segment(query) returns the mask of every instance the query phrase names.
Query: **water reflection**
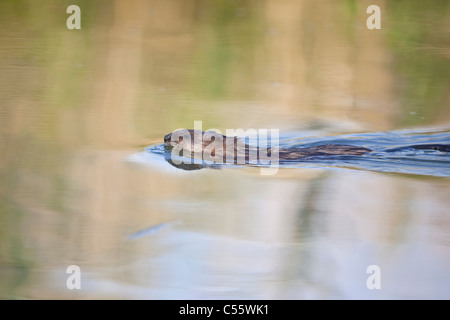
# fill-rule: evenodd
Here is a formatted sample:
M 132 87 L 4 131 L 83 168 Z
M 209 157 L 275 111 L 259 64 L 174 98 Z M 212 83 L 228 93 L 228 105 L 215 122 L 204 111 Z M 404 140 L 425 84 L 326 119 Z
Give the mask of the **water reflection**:
M 0 101 L 0 297 L 6 298 L 449 298 L 449 198 L 449 179 L 425 176 L 395 175 L 374 172 L 306 166 L 282 169 L 276 176 L 263 177 L 253 168 L 181 171 L 162 161 L 139 163 L 128 160 L 147 146 L 162 143 L 162 136 L 178 127 L 190 128 L 194 120 L 202 120 L 206 128 L 278 128 L 295 134 L 288 139 L 328 137 L 360 133 L 449 126 L 449 14 L 447 1 L 378 2 L 383 12 L 382 30 L 376 32 L 365 29 L 366 7 L 374 1 L 214 1 L 79 1 L 82 13 L 82 30 L 67 30 L 65 24 L 67 3 L 54 0 L 42 1 L 0 1 Z M 382 268 L 382 291 L 366 289 L 366 267 L 374 263 Z M 66 268 L 75 263 L 82 269 L 82 290 L 68 291 Z M 177 220 L 181 222 L 129 242 L 125 239 L 139 231 Z

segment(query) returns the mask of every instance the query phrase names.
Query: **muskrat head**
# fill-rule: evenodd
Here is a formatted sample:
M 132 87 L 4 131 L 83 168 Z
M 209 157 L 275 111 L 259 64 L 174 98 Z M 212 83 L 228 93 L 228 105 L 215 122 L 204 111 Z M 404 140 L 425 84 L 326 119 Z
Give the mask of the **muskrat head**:
M 188 129 L 181 129 L 173 132 L 164 136 L 164 142 L 167 146 L 172 147 L 176 147 L 180 149 L 186 150 L 192 154 L 195 152 L 202 152 L 206 146 L 207 146 L 216 139 L 221 137 L 224 142 L 226 137 L 220 134 L 213 131 L 204 131 Z

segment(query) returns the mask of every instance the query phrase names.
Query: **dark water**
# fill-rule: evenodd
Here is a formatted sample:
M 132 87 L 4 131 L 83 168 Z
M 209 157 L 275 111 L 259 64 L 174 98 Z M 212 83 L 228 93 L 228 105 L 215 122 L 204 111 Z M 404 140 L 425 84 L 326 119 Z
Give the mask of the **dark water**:
M 293 132 L 281 135 L 279 142 L 280 147 L 286 149 L 303 147 L 307 148 L 327 144 L 341 144 L 359 146 L 373 151 L 360 156 L 342 156 L 310 157 L 300 160 L 283 161 L 278 165 L 282 168 L 312 168 L 317 167 L 340 168 L 347 168 L 390 173 L 399 173 L 443 177 L 450 177 L 450 153 L 447 149 L 441 150 L 413 148 L 410 146 L 431 145 L 439 145 L 448 146 L 450 142 L 450 131 L 443 129 L 439 130 L 421 129 L 414 130 L 403 130 L 386 132 L 354 134 L 314 137 L 307 136 L 312 132 Z M 170 150 L 165 149 L 163 144 L 147 147 L 146 152 L 161 155 L 160 162 L 171 158 Z M 143 153 L 131 158 L 135 160 L 140 160 L 145 163 L 147 154 Z M 217 169 L 226 167 L 222 165 L 204 165 L 204 168 L 211 167 Z M 184 169 L 188 170 L 195 166 L 187 165 Z

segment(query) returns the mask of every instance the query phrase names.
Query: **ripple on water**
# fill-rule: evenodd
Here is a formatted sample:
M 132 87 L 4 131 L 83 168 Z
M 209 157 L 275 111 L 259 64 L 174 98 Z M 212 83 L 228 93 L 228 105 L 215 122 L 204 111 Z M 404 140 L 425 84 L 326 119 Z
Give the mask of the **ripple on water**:
M 412 145 L 429 144 L 450 144 L 450 130 L 443 130 L 418 129 L 414 130 L 403 130 L 387 132 L 366 133 L 319 137 L 307 137 L 301 132 L 294 132 L 280 136 L 279 145 L 283 148 L 311 147 L 324 144 L 345 144 L 365 147 L 373 150 L 373 152 L 360 156 L 333 156 L 311 158 L 307 159 L 283 162 L 280 167 L 292 168 L 313 167 L 338 167 L 381 172 L 450 177 L 450 152 L 443 152 L 436 150 L 419 150 L 408 148 L 393 151 L 391 150 Z M 170 154 L 169 150 L 162 144 L 146 147 L 145 152 L 160 156 L 160 161 L 168 161 Z M 303 138 L 292 139 L 296 136 Z

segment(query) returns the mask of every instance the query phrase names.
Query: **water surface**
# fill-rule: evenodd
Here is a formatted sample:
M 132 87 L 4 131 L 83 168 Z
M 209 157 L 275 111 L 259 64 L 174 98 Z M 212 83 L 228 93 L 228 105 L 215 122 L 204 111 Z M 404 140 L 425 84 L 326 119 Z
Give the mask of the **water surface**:
M 6 299 L 77 299 L 81 298 L 194 299 L 349 299 L 450 298 L 450 188 L 448 155 L 431 151 L 386 153 L 384 149 L 414 143 L 449 143 L 450 113 L 449 8 L 448 1 L 205 1 L 147 1 L 78 1 L 82 14 L 81 30 L 66 29 L 67 9 L 70 1 L 0 1 L 0 297 Z M 284 164 L 276 175 L 261 176 L 259 168 L 239 167 L 185 171 L 171 166 L 160 153 L 164 135 L 178 128 L 192 128 L 195 120 L 202 120 L 205 128 L 279 128 L 283 147 L 345 142 L 375 149 L 368 157 Z M 377 3 L 382 11 L 382 30 L 366 29 L 366 8 Z M 81 270 L 81 290 L 68 290 L 66 268 L 77 264 Z M 370 264 L 381 268 L 381 289 L 370 290 L 366 285 Z

